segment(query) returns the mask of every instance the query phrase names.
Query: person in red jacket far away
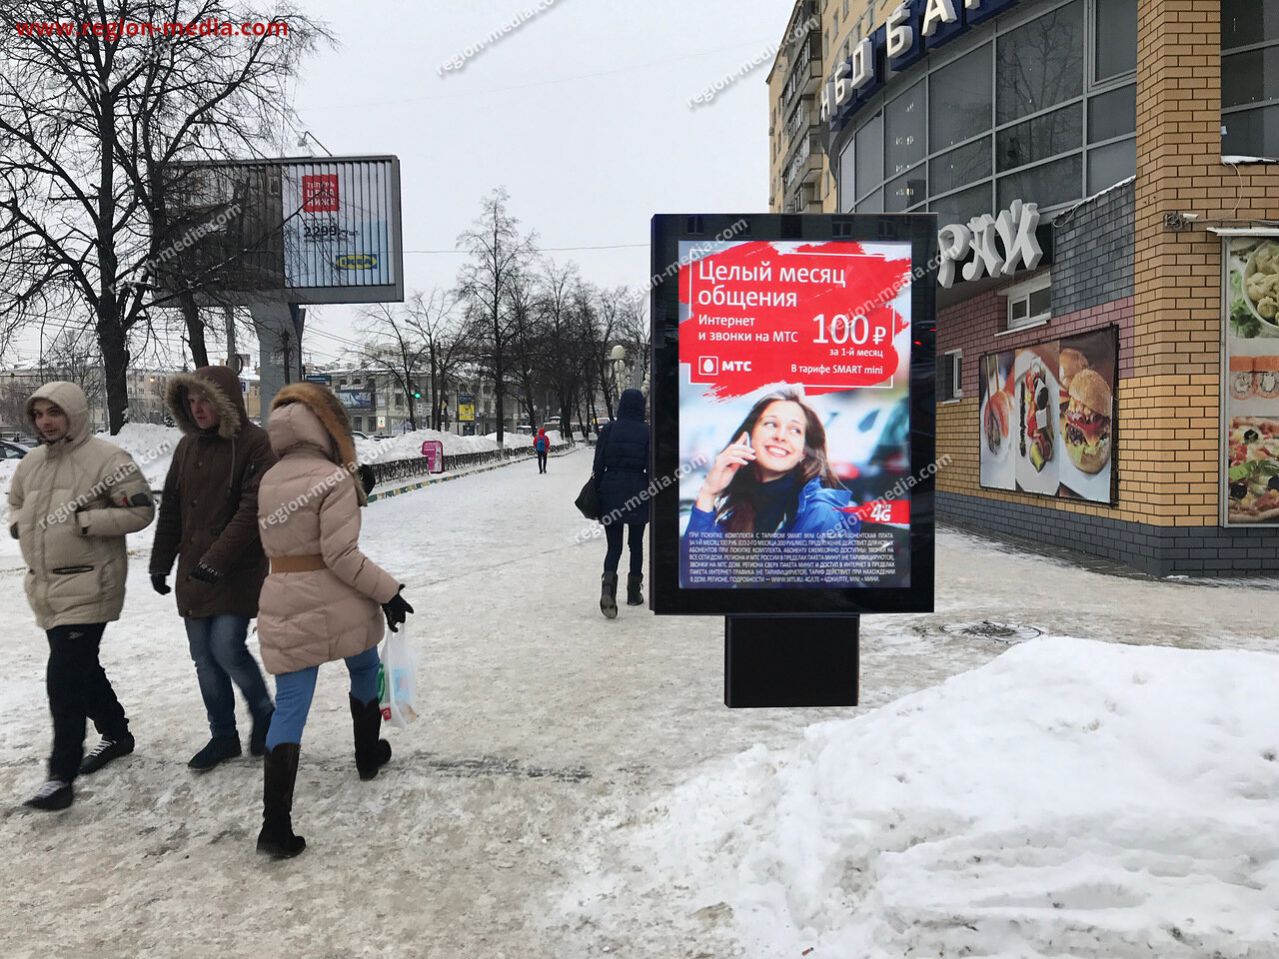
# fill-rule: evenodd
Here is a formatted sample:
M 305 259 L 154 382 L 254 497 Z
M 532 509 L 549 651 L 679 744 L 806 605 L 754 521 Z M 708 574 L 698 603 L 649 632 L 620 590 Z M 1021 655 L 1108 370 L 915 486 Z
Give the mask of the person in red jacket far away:
M 540 428 L 534 440 L 533 445 L 537 454 L 539 469 L 539 473 L 543 474 L 547 472 L 547 463 L 550 443 L 544 428 Z

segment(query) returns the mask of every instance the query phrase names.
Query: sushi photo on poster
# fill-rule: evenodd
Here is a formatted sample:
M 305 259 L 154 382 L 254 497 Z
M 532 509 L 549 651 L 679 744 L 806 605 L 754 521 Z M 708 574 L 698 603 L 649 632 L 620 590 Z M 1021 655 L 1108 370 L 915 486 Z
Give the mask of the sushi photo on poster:
M 910 586 L 910 500 L 911 450 L 912 248 L 910 242 L 754 241 L 680 242 L 678 430 L 680 461 L 704 464 L 681 478 L 679 493 L 680 588 L 686 589 L 837 589 Z
M 1222 400 L 1223 406 L 1223 447 L 1221 456 L 1223 517 L 1224 525 L 1279 524 L 1279 236 L 1233 236 L 1224 239 L 1224 360 Z

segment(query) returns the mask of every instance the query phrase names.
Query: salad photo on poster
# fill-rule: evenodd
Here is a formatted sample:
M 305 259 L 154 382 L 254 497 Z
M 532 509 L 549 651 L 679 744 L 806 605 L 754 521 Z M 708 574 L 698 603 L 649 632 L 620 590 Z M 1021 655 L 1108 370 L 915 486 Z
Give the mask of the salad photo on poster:
M 742 241 L 680 245 L 679 428 L 681 462 L 705 464 L 685 476 L 680 483 L 680 586 L 684 589 L 909 587 L 910 508 L 910 243 Z

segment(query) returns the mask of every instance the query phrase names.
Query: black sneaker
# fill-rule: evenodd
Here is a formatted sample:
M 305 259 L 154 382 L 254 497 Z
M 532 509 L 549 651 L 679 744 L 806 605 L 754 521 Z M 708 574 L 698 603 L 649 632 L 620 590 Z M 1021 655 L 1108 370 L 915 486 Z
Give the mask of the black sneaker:
M 227 736 L 223 737 L 215 737 L 189 761 L 188 766 L 192 769 L 198 771 L 206 771 L 211 769 L 226 760 L 240 756 L 242 751 L 238 736 Z
M 79 768 L 79 775 L 89 775 L 99 770 L 115 759 L 133 753 L 135 746 L 134 738 L 129 733 L 119 739 L 113 739 L 103 737 L 97 745 L 86 754 Z
M 28 807 L 45 811 L 57 811 L 64 810 L 72 805 L 74 797 L 71 783 L 52 779 L 45 782 L 32 798 L 25 801 L 23 805 Z

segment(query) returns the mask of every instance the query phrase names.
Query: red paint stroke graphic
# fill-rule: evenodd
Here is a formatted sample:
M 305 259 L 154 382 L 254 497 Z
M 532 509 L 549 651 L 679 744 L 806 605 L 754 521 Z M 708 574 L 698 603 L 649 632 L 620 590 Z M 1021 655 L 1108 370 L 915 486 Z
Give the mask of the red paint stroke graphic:
M 838 241 L 805 245 L 783 250 L 766 241 L 747 241 L 682 266 L 680 274 L 680 297 L 689 314 L 679 327 L 679 362 L 689 364 L 691 383 L 705 386 L 708 397 L 722 400 L 749 394 L 764 386 L 780 382 L 801 385 L 809 396 L 888 383 L 900 364 L 893 337 L 909 328 L 909 319 L 892 308 L 892 301 L 910 280 L 911 263 L 907 247 L 900 258 L 865 252 L 860 243 Z

